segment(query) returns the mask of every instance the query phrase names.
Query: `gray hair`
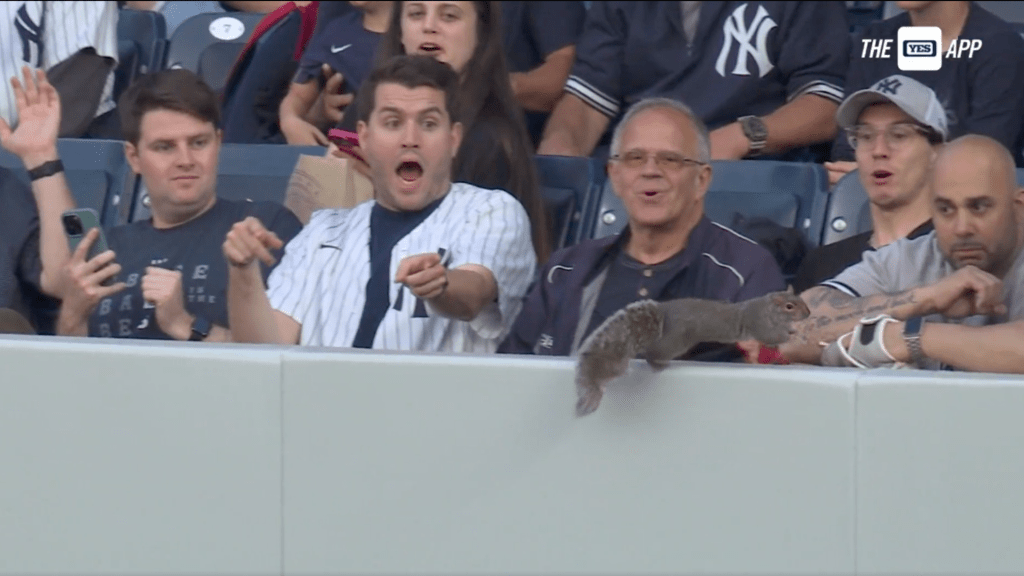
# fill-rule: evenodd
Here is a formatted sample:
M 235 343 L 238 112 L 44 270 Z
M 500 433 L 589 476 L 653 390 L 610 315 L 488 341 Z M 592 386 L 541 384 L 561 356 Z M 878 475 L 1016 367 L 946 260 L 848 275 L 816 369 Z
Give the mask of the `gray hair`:
M 679 112 L 689 119 L 697 134 L 698 151 L 696 159 L 702 162 L 710 162 L 710 141 L 708 129 L 702 120 L 696 116 L 688 106 L 679 101 L 662 97 L 653 97 L 640 100 L 631 106 L 616 127 L 613 133 L 610 152 L 613 156 L 619 154 L 620 150 L 622 134 L 627 126 L 637 115 L 646 110 L 656 108 L 667 108 Z

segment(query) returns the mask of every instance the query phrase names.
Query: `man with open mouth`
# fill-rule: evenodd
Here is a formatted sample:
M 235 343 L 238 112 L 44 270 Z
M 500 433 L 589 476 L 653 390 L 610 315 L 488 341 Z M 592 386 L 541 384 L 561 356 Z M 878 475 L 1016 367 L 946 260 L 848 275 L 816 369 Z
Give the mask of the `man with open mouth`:
M 1017 182 L 1013 157 L 1005 146 L 986 135 L 965 135 L 943 146 L 937 154 L 931 177 L 932 232 L 913 239 L 905 238 L 865 255 L 863 260 L 834 278 L 801 294 L 811 310 L 811 317 L 797 324 L 797 336 L 780 348 L 787 359 L 843 366 L 949 368 L 975 371 L 1024 373 L 1024 249 L 1024 189 Z M 819 343 L 828 343 L 823 352 Z
M 864 252 L 877 249 L 903 237 L 915 238 L 932 231 L 931 214 L 930 173 L 938 148 L 948 137 L 946 112 L 932 89 L 913 79 L 902 75 L 893 75 L 847 97 L 837 111 L 837 123 L 846 133 L 855 153 L 857 169 L 856 175 L 868 197 L 872 229 L 812 250 L 805 258 L 794 280 L 794 288 L 800 292 L 835 276 L 848 267 L 860 261 Z
M 518 313 L 522 299 L 532 279 L 536 263 L 526 211 L 513 196 L 501 190 L 489 190 L 451 181 L 452 163 L 461 142 L 463 130 L 457 105 L 458 76 L 449 66 L 429 56 L 397 56 L 373 72 L 365 84 L 372 96 L 359 103 L 358 136 L 371 171 L 375 199 L 350 209 L 316 211 L 303 231 L 285 247 L 285 256 L 265 286 L 257 273 L 258 261 L 270 258 L 266 251 L 282 244 L 256 220 L 241 221 L 227 236 L 223 251 L 230 264 L 229 307 L 235 341 L 420 351 L 493 352 Z

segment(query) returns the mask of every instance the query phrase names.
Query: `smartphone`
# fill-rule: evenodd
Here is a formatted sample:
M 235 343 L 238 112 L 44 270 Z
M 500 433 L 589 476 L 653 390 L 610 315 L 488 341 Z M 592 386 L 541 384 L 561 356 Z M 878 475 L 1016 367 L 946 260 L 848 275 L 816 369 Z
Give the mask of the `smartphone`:
M 336 128 L 332 128 L 328 133 L 328 139 L 335 143 L 339 148 L 342 151 L 365 163 L 365 159 L 357 152 L 353 148 L 359 146 L 359 139 L 356 133 L 343 130 Z
M 62 224 L 72 253 L 76 250 L 86 234 L 93 228 L 99 228 L 99 235 L 86 256 L 87 261 L 109 249 L 96 211 L 90 208 L 81 208 L 66 211 L 62 215 Z

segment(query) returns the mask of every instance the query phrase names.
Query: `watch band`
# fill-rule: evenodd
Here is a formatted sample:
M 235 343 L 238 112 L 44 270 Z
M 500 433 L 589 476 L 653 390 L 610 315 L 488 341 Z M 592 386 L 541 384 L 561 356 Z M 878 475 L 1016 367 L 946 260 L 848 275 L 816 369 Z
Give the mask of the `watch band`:
M 203 341 L 209 334 L 211 327 L 210 322 L 202 316 L 197 315 L 194 320 L 192 326 L 189 341 Z
M 34 168 L 27 170 L 31 181 L 35 181 L 64 171 L 64 167 L 62 162 L 59 158 L 55 160 L 47 161 Z
M 910 354 L 910 363 L 918 367 L 922 366 L 925 358 L 920 341 L 920 335 L 925 319 L 921 316 L 915 316 L 906 320 L 903 333 L 903 337 L 908 350 Z

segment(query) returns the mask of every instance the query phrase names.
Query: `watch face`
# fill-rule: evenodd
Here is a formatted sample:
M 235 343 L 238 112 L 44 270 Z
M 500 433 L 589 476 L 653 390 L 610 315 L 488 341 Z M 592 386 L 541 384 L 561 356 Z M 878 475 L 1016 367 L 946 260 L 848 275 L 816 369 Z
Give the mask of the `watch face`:
M 768 132 L 765 124 L 760 118 L 754 117 L 750 117 L 745 120 L 744 127 L 745 131 L 749 139 L 753 141 L 763 141 L 767 139 Z

